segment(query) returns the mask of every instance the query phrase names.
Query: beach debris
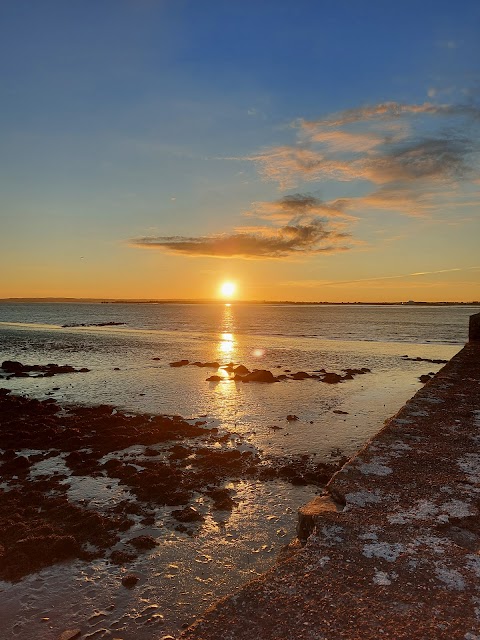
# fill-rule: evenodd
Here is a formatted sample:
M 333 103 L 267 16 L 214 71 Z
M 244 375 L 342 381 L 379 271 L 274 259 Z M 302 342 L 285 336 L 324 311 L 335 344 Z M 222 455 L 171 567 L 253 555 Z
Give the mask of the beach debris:
M 337 410 L 333 410 L 333 413 L 340 415 L 348 415 L 348 412 L 341 410 L 335 409 Z
M 294 421 L 298 421 L 299 420 L 298 416 L 297 416 L 293 414 L 289 414 L 286 416 L 286 420 L 290 422 Z

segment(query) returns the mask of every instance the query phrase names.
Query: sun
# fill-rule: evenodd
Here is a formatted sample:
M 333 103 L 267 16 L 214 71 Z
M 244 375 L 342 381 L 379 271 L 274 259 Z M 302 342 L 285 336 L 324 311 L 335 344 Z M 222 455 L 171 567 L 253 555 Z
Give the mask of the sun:
M 233 296 L 235 292 L 237 287 L 235 283 L 230 281 L 223 282 L 220 288 L 220 292 L 223 297 L 225 297 L 229 298 Z

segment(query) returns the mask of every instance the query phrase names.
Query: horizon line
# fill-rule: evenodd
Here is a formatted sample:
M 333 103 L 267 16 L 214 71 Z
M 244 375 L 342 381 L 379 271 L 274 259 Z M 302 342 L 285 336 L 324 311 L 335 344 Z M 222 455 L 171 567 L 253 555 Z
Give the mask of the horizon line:
M 305 301 L 283 300 L 246 300 L 210 298 L 158 298 L 124 298 L 60 297 L 49 296 L 41 297 L 10 297 L 0 298 L 0 303 L 11 302 L 39 302 L 66 303 L 85 302 L 111 304 L 215 304 L 223 305 L 228 304 L 260 304 L 273 305 L 277 304 L 286 305 L 398 305 L 404 306 L 423 305 L 480 305 L 480 300 L 456 301 L 441 300 L 433 301 L 418 300 L 377 301 Z

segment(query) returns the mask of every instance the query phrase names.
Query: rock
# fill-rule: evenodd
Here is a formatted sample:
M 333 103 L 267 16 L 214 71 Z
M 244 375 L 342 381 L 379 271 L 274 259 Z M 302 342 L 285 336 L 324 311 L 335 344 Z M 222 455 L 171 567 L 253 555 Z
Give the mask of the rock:
M 185 366 L 189 364 L 189 360 L 184 359 L 179 361 L 169 363 L 170 367 L 180 367 Z
M 286 418 L 288 422 L 289 421 L 297 421 L 299 420 L 298 416 L 297 416 L 293 414 L 288 414 Z
M 342 376 L 336 373 L 326 373 L 321 380 L 326 383 L 330 384 L 334 384 L 338 383 L 342 381 Z
M 419 377 L 420 382 L 425 383 L 427 383 L 429 380 L 430 382 L 431 377 L 429 374 L 425 374 L 420 376 Z
M 121 581 L 123 586 L 129 589 L 133 588 L 137 583 L 138 583 L 139 579 L 136 575 L 132 574 L 127 574 L 129 575 L 124 576 Z
M 338 506 L 329 495 L 321 495 L 323 496 L 318 496 L 298 510 L 297 533 L 297 538 L 304 543 L 314 530 L 318 519 L 326 512 L 334 512 L 338 511 Z
M 157 544 L 156 540 L 151 536 L 143 535 L 145 536 L 138 536 L 129 540 L 128 539 L 128 543 L 135 547 L 136 549 L 143 550 L 149 550 L 154 548 Z
M 184 523 L 197 522 L 204 521 L 204 516 L 198 512 L 198 510 L 190 506 L 188 506 L 183 509 L 175 510 L 170 514 L 178 521 Z
M 233 372 L 239 375 L 243 375 L 251 373 L 250 372 L 248 368 L 241 364 L 239 365 L 233 369 Z
M 244 382 L 263 382 L 270 383 L 277 382 L 278 378 L 273 375 L 271 371 L 267 370 L 254 370 L 253 372 L 249 373 L 240 379 Z
M 213 375 L 206 379 L 206 381 L 218 382 L 222 380 L 223 379 L 221 376 L 215 375 Z
M 7 360 L 2 362 L 2 368 L 5 372 L 10 373 L 16 373 L 20 372 L 24 370 L 24 365 L 17 361 L 11 361 Z
M 206 368 L 205 367 L 213 368 L 217 368 L 217 370 L 220 366 L 220 363 L 216 362 L 208 362 L 204 363 L 200 362 L 197 361 L 197 362 L 190 363 L 194 366 Z
M 230 491 L 225 488 L 213 488 L 205 493 L 212 499 L 213 503 L 213 508 L 217 510 L 224 511 L 231 511 L 237 503 L 231 498 Z
M 60 635 L 59 640 L 74 640 L 80 636 L 82 632 L 81 633 L 81 629 L 76 629 L 66 630 Z
M 122 565 L 135 559 L 136 555 L 128 551 L 120 550 L 115 550 L 111 553 L 110 560 L 111 562 L 118 565 Z
M 307 379 L 312 377 L 311 375 L 303 371 L 298 371 L 300 372 L 295 373 L 290 376 L 290 379 L 299 380 Z

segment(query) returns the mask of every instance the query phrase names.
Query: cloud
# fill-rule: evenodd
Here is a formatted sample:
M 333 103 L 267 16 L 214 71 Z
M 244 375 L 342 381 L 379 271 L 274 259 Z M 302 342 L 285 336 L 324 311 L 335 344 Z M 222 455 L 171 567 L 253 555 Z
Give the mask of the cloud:
M 339 127 L 351 124 L 375 119 L 377 122 L 381 120 L 393 120 L 411 116 L 427 115 L 432 116 L 464 116 L 480 120 L 480 108 L 474 105 L 460 105 L 438 104 L 427 102 L 420 104 L 405 104 L 391 101 L 372 105 L 345 110 L 337 113 L 327 118 L 315 120 L 299 120 L 297 124 L 304 129 L 322 127 Z
M 348 220 L 354 220 L 355 218 L 344 211 L 345 202 L 341 200 L 337 200 L 332 202 L 326 202 L 310 194 L 306 194 L 294 193 L 296 194 L 287 195 L 273 202 L 254 202 L 250 211 L 246 212 L 247 216 L 255 217 L 280 223 L 295 220 L 302 220 L 306 217 L 337 218 Z
M 480 266 L 474 266 L 463 268 L 452 268 L 395 275 L 366 278 L 338 281 L 313 280 L 297 281 L 291 281 L 283 284 L 290 286 L 313 288 L 328 286 L 336 286 L 358 284 L 360 285 L 386 281 L 387 280 L 409 280 L 427 276 L 458 272 L 467 272 L 480 270 Z
M 475 170 L 478 165 L 480 108 L 473 103 L 455 105 L 431 103 L 411 104 L 385 102 L 342 111 L 316 120 L 297 120 L 292 125 L 297 135 L 296 144 L 275 146 L 243 158 L 253 162 L 264 179 L 276 182 L 284 189 L 307 182 L 335 181 L 341 183 L 361 182 L 361 195 L 352 196 L 351 185 L 346 196 L 327 201 L 306 193 L 295 193 L 270 201 L 255 201 L 244 216 L 251 219 L 251 224 L 243 224 L 227 233 L 195 236 L 148 236 L 131 240 L 132 246 L 162 250 L 170 253 L 193 256 L 258 259 L 296 257 L 347 250 L 360 242 L 351 236 L 348 227 L 359 215 L 372 208 L 413 216 L 427 217 L 441 221 L 447 206 L 454 204 L 456 213 L 462 206 L 462 186 L 467 180 L 476 181 Z
M 288 188 L 302 181 L 313 181 L 323 179 L 352 180 L 357 177 L 358 171 L 348 163 L 304 146 L 284 146 L 276 147 L 254 155 L 247 158 L 256 164 L 260 174 L 265 178 L 279 183 L 281 188 Z
M 346 182 L 361 181 L 372 187 L 366 195 L 343 199 L 342 211 L 356 212 L 368 205 L 411 215 L 432 215 L 434 199 L 439 202 L 442 190 L 449 192 L 478 173 L 480 108 L 473 103 L 456 105 L 426 103 L 418 104 L 403 104 L 395 102 L 388 102 L 343 111 L 317 120 L 296 120 L 292 126 L 297 129 L 298 139 L 295 145 L 272 147 L 249 157 L 265 179 L 278 182 L 281 188 L 291 187 L 301 183 L 328 181 Z M 279 206 L 272 215 L 280 215 Z
M 160 249 L 184 255 L 223 258 L 280 258 L 343 251 L 348 249 L 349 234 L 328 226 L 323 220 L 314 219 L 304 224 L 288 224 L 276 229 L 269 227 L 257 227 L 246 232 L 235 232 L 230 234 L 214 235 L 195 237 L 173 236 L 144 237 L 132 240 L 131 244 L 138 247 Z

